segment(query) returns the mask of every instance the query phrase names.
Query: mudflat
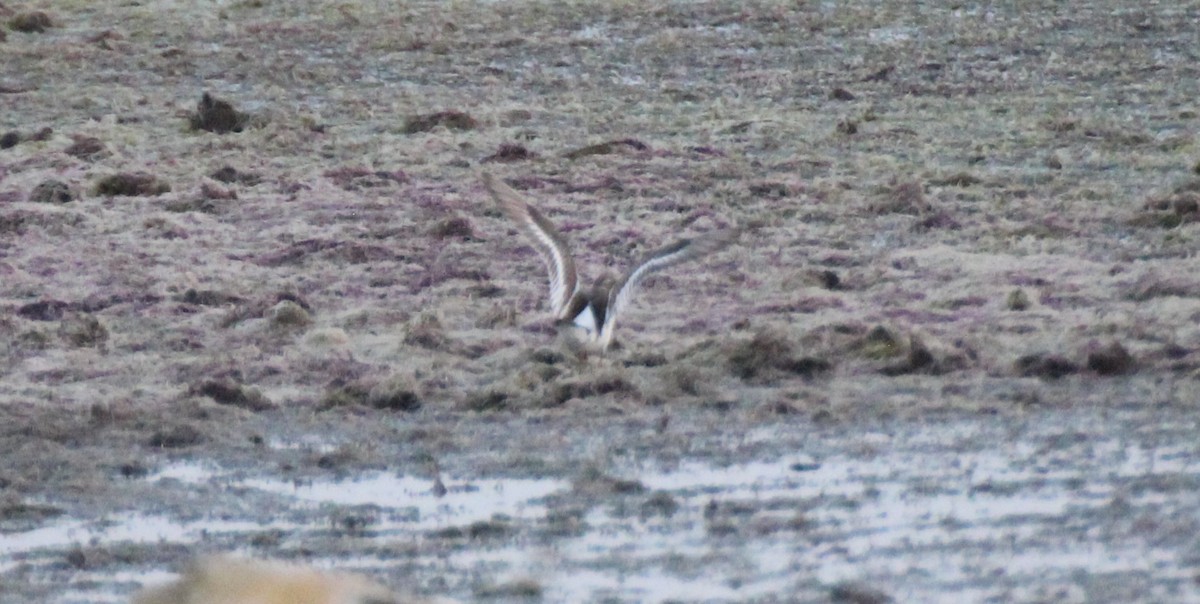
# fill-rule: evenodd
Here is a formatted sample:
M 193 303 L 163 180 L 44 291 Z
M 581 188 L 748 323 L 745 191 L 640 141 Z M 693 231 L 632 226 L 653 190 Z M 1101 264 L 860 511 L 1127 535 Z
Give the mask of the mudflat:
M 1123 2 L 972 4 L 722 2 L 146 2 L 0 3 L 0 522 L 0 602 L 125 602 L 141 585 L 162 583 L 197 555 L 233 553 L 356 571 L 400 591 L 472 601 L 1184 601 L 1200 599 L 1200 259 L 1200 57 L 1194 4 L 1130 8 Z M 580 359 L 556 339 L 541 260 L 483 191 L 481 169 L 504 179 L 562 229 L 588 282 L 674 240 L 739 227 L 743 236 L 727 250 L 647 278 L 618 326 L 616 350 Z

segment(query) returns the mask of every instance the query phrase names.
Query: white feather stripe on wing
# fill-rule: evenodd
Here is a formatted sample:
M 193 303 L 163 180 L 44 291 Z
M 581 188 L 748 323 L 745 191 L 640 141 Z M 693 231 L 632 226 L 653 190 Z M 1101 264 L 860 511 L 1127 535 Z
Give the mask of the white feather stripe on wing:
M 605 325 L 602 331 L 610 333 L 621 310 L 629 303 L 640 280 L 652 273 L 671 266 L 718 251 L 737 238 L 739 231 L 729 230 L 697 238 L 693 240 L 681 240 L 652 252 L 643 258 L 641 263 L 632 268 L 614 287 L 610 293 Z
M 541 254 L 547 267 L 550 286 L 549 300 L 552 313 L 560 319 L 577 287 L 574 265 L 567 249 L 549 233 L 537 226 L 536 222 L 531 218 L 524 224 L 528 227 L 523 229 Z M 537 212 L 531 208 L 531 212 Z
M 513 221 L 541 256 L 547 268 L 550 287 L 549 298 L 552 313 L 558 318 L 562 318 L 569 302 L 578 289 L 578 281 L 574 262 L 565 239 L 548 220 L 526 202 L 522 196 L 510 187 L 488 173 L 483 173 L 483 180 L 486 187 L 505 215 Z

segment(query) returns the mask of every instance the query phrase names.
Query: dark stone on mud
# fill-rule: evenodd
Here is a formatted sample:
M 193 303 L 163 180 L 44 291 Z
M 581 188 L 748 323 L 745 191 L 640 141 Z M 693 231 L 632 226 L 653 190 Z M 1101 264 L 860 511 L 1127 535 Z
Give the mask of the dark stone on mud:
M 1106 346 L 1088 353 L 1087 362 L 1088 369 L 1104 376 L 1120 375 L 1132 372 L 1135 367 L 1134 359 L 1120 343 L 1115 341 Z
M 89 160 L 94 158 L 104 152 L 107 149 L 101 140 L 97 138 L 88 136 L 75 136 L 73 143 L 63 150 L 66 154 L 80 159 Z
M 243 408 L 255 412 L 260 412 L 273 409 L 277 406 L 257 389 L 249 387 L 226 380 L 208 380 L 192 386 L 191 394 L 205 396 L 219 404 Z
M 1184 358 L 1191 354 L 1191 350 L 1176 343 L 1167 343 L 1160 349 L 1159 353 L 1169 360 L 1179 360 Z
M 814 471 L 820 468 L 822 464 L 815 462 L 797 462 L 789 465 L 789 469 L 796 472 L 803 472 Z
M 75 547 L 68 552 L 65 557 L 66 563 L 72 567 L 78 569 L 84 569 L 87 564 L 87 558 L 84 551 L 80 547 Z
M 432 532 L 433 538 L 448 540 L 456 540 L 465 539 L 474 540 L 503 539 L 513 534 L 513 529 L 506 523 L 492 520 L 476 521 L 465 527 L 449 527 Z
M 29 201 L 35 203 L 46 203 L 63 204 L 72 201 L 74 197 L 71 192 L 69 186 L 61 181 L 50 179 L 38 184 L 31 192 L 29 197 Z
M 846 89 L 841 87 L 836 87 L 831 91 L 830 96 L 831 100 L 844 101 L 853 101 L 858 97 Z
M 910 337 L 909 353 L 902 362 L 884 368 L 880 373 L 890 376 L 894 376 L 918 373 L 935 373 L 936 359 L 923 342 L 914 337 Z
M 227 184 L 239 184 L 249 186 L 253 186 L 261 183 L 261 177 L 255 173 L 239 171 L 230 166 L 224 166 L 210 174 L 209 177 L 220 182 Z
M 193 130 L 202 130 L 220 134 L 235 132 L 241 132 L 245 127 L 248 120 L 246 115 L 235 110 L 229 102 L 212 97 L 209 93 L 204 92 L 197 106 L 197 111 L 189 116 L 189 124 Z
M 577 492 L 595 495 L 615 494 L 620 495 L 638 494 L 646 492 L 646 488 L 639 480 L 619 479 L 606 474 L 597 468 L 589 466 L 583 470 L 581 474 L 573 483 L 573 489 Z
M 22 317 L 30 320 L 39 321 L 54 321 L 61 320 L 65 312 L 69 305 L 65 302 L 57 300 L 43 300 L 23 305 L 17 309 L 17 314 Z
M 650 149 L 648 145 L 636 139 L 630 138 L 625 139 L 616 140 L 590 145 L 570 151 L 565 154 L 566 158 L 572 160 L 595 155 L 604 155 L 618 153 L 624 151 L 646 151 Z
M 726 519 L 717 519 L 707 523 L 705 529 L 708 536 L 715 538 L 724 538 L 734 536 L 738 534 L 739 529 L 738 525 Z
M 756 197 L 776 199 L 782 199 L 790 196 L 792 192 L 790 186 L 783 182 L 765 181 L 748 185 L 748 192 Z
M 0 136 L 0 150 L 4 149 L 8 149 L 13 147 L 20 143 L 22 138 L 20 133 L 17 131 L 9 131 Z
M 522 145 L 511 143 L 503 143 L 495 153 L 482 159 L 480 163 L 487 163 L 496 162 L 505 163 L 531 160 L 536 158 L 537 154 L 530 151 Z
M 475 237 L 470 221 L 464 217 L 457 216 L 444 219 L 435 224 L 429 231 L 430 235 L 438 239 L 457 238 L 469 239 Z
M 935 360 L 932 354 L 923 343 L 914 338 L 910 346 L 910 351 L 908 357 L 908 363 L 910 370 L 915 371 L 925 370 L 931 368 L 934 364 Z
M 593 381 L 587 387 L 593 395 L 602 395 L 615 392 L 636 392 L 637 390 L 631 383 L 619 377 L 608 376 L 600 378 Z
M 540 348 L 530 353 L 530 359 L 534 362 L 550 365 L 555 365 L 565 361 L 565 356 L 561 353 L 552 349 L 546 348 Z
M 313 463 L 320 469 L 331 470 L 342 468 L 348 465 L 359 461 L 359 455 L 351 449 L 343 447 L 338 450 L 323 454 L 317 457 Z
M 786 358 L 777 363 L 778 368 L 790 373 L 806 377 L 812 377 L 817 374 L 827 372 L 832 368 L 832 364 L 826 360 L 813 357 L 803 357 L 799 358 Z
M 714 411 L 722 414 L 727 413 L 737 405 L 734 401 L 726 400 L 710 400 L 701 403 L 701 407 L 707 410 Z
M 473 540 L 492 539 L 502 539 L 507 537 L 513 533 L 513 529 L 508 523 L 495 520 L 483 520 L 472 523 L 468 526 L 465 533 L 467 537 Z
M 244 301 L 241 297 L 231 294 L 214 290 L 201 290 L 189 289 L 175 299 L 181 303 L 205 306 L 220 306 L 234 303 L 238 303 Z
M 368 394 L 367 403 L 372 408 L 391 411 L 414 411 L 421 408 L 422 403 L 417 393 L 409 389 L 394 387 L 377 387 Z
M 1016 362 L 1015 366 L 1018 374 L 1024 377 L 1038 377 L 1052 379 L 1057 379 L 1079 371 L 1079 367 L 1075 364 L 1061 356 L 1049 354 L 1032 354 L 1020 357 Z
M 490 585 L 479 588 L 475 594 L 478 599 L 492 601 L 540 601 L 543 596 L 543 587 L 533 579 L 520 579 L 513 581 L 496 585 Z
M 154 196 L 166 193 L 171 190 L 170 185 L 153 175 L 141 172 L 133 173 L 120 173 L 107 176 L 101 179 L 96 186 L 96 194 L 104 196 Z
M 33 11 L 18 14 L 9 21 L 9 27 L 14 30 L 25 33 L 41 33 L 53 26 L 53 22 L 45 12 L 39 11 Z
M 333 522 L 338 528 L 349 533 L 361 533 L 371 526 L 378 522 L 378 518 L 372 514 L 354 513 L 346 513 L 335 518 Z
M 654 516 L 671 517 L 678 511 L 680 505 L 674 496 L 668 492 L 662 491 L 656 491 L 647 498 L 640 507 L 640 516 L 644 519 Z
M 143 478 L 149 474 L 149 468 L 139 462 L 131 462 L 123 464 L 118 467 L 118 472 L 123 478 L 134 479 Z
M 404 127 L 404 133 L 413 134 L 431 131 L 442 125 L 449 130 L 472 130 L 478 128 L 478 122 L 468 114 L 460 111 L 449 110 L 435 113 L 411 117 L 407 121 Z
M 828 270 L 824 270 L 819 273 L 819 277 L 822 287 L 829 290 L 835 290 L 839 289 L 841 283 L 838 275 L 834 271 Z
M 830 599 L 835 604 L 886 604 L 894 601 L 892 597 L 881 590 L 860 582 L 850 581 L 837 584 L 830 589 Z
M 919 230 L 947 229 L 952 230 L 961 228 L 961 224 L 951 216 L 948 212 L 939 210 L 923 218 L 915 227 Z
M 156 432 L 148 439 L 147 445 L 151 447 L 169 449 L 184 448 L 203 443 L 206 439 L 205 435 L 195 427 L 187 424 L 182 424 Z
M 501 287 L 492 283 L 486 283 L 469 286 L 467 290 L 468 295 L 472 298 L 490 299 L 502 296 L 505 290 Z
M 645 486 L 638 480 L 617 479 L 611 483 L 611 489 L 614 494 L 637 494 L 645 491 Z
M 623 365 L 626 367 L 646 367 L 650 368 L 662 366 L 667 364 L 668 360 L 665 355 L 659 352 L 645 352 L 641 353 L 637 353 L 624 360 Z

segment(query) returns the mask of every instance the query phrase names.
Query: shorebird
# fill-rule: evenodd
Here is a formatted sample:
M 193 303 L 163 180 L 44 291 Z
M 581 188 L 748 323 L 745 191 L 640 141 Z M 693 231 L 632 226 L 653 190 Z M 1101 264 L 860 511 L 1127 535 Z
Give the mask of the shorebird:
M 485 186 L 504 214 L 513 222 L 541 256 L 547 267 L 550 285 L 549 298 L 550 308 L 561 331 L 565 330 L 576 342 L 604 351 L 610 349 L 618 315 L 629 303 L 639 281 L 656 271 L 721 250 L 739 235 L 738 229 L 725 230 L 691 239 L 682 239 L 649 253 L 618 278 L 610 274 L 598 279 L 590 290 L 584 290 L 580 285 L 574 261 L 566 239 L 544 215 L 526 201 L 523 196 L 489 173 L 481 175 Z

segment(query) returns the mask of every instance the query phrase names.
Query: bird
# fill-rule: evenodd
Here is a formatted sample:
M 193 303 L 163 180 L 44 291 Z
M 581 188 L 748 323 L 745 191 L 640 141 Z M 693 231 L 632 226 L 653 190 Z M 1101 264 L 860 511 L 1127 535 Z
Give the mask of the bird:
M 719 251 L 734 241 L 740 234 L 739 228 L 728 229 L 689 239 L 681 239 L 648 253 L 619 277 L 606 273 L 588 290 L 581 286 L 573 257 L 566 239 L 552 223 L 520 194 L 489 172 L 483 172 L 482 179 L 485 187 L 504 215 L 508 217 L 542 257 L 548 271 L 549 281 L 549 305 L 560 331 L 566 331 L 572 340 L 583 344 L 585 348 L 608 351 L 613 343 L 613 334 L 620 312 L 627 307 L 639 282 L 654 272 Z
M 134 596 L 132 604 L 453 604 L 452 600 L 440 598 L 418 598 L 394 593 L 383 586 L 358 575 L 332 572 L 272 561 L 213 555 L 193 561 L 178 580 L 166 585 L 148 588 Z

